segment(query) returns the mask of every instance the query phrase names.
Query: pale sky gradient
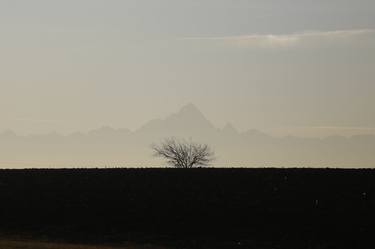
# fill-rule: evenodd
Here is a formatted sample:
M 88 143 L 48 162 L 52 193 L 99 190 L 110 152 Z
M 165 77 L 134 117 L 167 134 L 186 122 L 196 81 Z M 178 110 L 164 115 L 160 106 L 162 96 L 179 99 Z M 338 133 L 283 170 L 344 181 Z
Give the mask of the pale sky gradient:
M 241 130 L 255 128 L 279 135 L 320 136 L 332 135 L 375 134 L 375 1 L 371 0 L 195 0 L 4 0 L 0 0 L 0 130 L 12 129 L 19 134 L 85 131 L 105 125 L 136 129 L 151 119 L 166 116 L 187 103 L 195 103 L 216 126 L 221 127 L 228 121 Z

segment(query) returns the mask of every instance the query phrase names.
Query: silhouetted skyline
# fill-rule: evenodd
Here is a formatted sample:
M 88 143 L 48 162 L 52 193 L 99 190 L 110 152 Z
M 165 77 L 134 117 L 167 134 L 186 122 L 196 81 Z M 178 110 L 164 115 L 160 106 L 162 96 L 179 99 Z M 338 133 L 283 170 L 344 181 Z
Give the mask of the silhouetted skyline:
M 363 167 L 374 166 L 375 104 L 375 1 L 371 0 L 316 0 L 252 0 L 205 0 L 199 1 L 147 0 L 67 0 L 61 1 L 39 0 L 17 0 L 0 2 L 0 69 L 0 132 L 7 131 L 0 136 L 0 164 L 20 166 L 117 165 L 153 165 L 158 163 L 149 158 L 149 144 L 170 135 L 190 137 L 213 146 L 218 156 L 217 165 L 272 166 L 322 166 Z M 178 111 L 185 103 L 194 103 Z
M 329 136 L 325 138 L 308 138 L 292 136 L 276 137 L 259 130 L 251 129 L 244 131 L 238 131 L 233 125 L 229 124 L 222 128 L 216 128 L 194 104 L 188 104 L 176 112 L 162 119 L 151 120 L 137 130 L 131 131 L 125 128 L 116 129 L 106 126 L 86 132 L 76 132 L 66 135 L 56 133 L 22 136 L 10 131 L 0 133 L 0 167 L 118 167 L 122 166 L 139 167 L 166 166 L 164 162 L 153 157 L 150 145 L 169 137 L 188 139 L 201 143 L 205 143 L 212 147 L 216 155 L 216 160 L 212 162 L 212 166 L 237 167 L 374 167 L 375 163 L 373 152 L 375 145 L 375 135 L 366 134 L 347 137 L 341 136 Z

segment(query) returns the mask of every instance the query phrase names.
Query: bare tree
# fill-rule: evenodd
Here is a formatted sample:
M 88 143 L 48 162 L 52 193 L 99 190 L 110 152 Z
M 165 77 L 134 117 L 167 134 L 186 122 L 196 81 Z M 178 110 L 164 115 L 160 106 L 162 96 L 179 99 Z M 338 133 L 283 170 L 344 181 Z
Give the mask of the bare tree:
M 199 166 L 208 166 L 213 159 L 214 153 L 208 145 L 204 144 L 200 144 L 189 141 L 183 140 L 178 140 L 174 138 L 169 138 L 162 141 L 160 145 L 152 145 L 152 149 L 155 151 L 154 156 L 159 157 L 165 158 L 168 164 L 175 167 L 180 168 L 191 168 Z

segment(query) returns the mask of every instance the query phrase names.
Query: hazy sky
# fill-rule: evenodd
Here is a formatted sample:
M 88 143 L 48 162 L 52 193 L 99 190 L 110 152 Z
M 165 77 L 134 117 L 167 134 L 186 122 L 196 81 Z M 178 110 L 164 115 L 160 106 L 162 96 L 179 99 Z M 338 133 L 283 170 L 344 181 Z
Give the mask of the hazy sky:
M 84 131 L 104 125 L 136 129 L 150 119 L 166 116 L 187 103 L 195 103 L 213 123 L 220 127 L 229 121 L 241 130 L 252 128 L 267 130 L 287 135 L 289 133 L 301 135 L 375 133 L 375 1 L 371 0 L 202 0 L 63 0 L 0 0 L 0 130 L 10 129 L 22 134 L 56 131 L 66 133 L 79 130 Z

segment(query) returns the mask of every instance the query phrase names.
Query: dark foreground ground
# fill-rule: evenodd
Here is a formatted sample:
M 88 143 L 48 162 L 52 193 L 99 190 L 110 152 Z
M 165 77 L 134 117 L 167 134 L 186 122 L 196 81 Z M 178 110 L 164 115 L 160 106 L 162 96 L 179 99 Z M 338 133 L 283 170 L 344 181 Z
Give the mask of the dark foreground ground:
M 67 170 L 0 170 L 0 246 L 2 238 L 30 238 L 39 240 L 60 241 L 90 245 L 100 244 L 116 246 L 131 242 L 136 244 L 153 245 L 170 248 L 254 248 L 258 249 L 279 248 L 297 249 L 320 248 L 375 248 L 375 170 L 294 169 L 193 169 L 189 170 L 173 169 L 93 169 Z
M 121 245 L 112 246 L 108 245 L 92 245 L 75 243 L 53 242 L 32 240 L 18 239 L 0 239 L 0 248 L 3 249 L 170 249 L 168 248 L 150 244 L 142 245 L 137 245 L 128 243 Z

